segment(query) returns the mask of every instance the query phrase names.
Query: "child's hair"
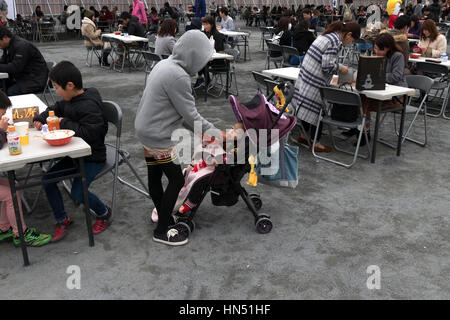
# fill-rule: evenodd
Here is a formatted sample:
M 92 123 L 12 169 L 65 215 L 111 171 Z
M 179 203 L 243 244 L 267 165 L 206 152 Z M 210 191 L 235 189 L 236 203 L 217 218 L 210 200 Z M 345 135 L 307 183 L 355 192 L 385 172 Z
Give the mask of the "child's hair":
M 0 109 L 5 109 L 9 108 L 12 104 L 9 98 L 4 92 L 0 90 Z
M 83 89 L 82 77 L 81 73 L 75 65 L 68 61 L 62 61 L 53 67 L 54 68 L 50 71 L 49 76 L 50 80 L 54 82 L 60 86 L 65 89 L 68 82 L 72 82 L 76 89 Z

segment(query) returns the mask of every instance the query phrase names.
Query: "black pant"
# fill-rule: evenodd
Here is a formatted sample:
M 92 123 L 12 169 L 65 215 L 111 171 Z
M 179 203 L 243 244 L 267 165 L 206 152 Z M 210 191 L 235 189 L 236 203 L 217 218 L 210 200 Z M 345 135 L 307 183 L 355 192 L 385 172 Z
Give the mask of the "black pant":
M 307 122 L 303 121 L 302 122 L 303 127 L 307 133 L 309 133 L 311 139 L 313 141 L 316 130 L 318 130 L 317 137 L 317 141 L 320 141 L 322 134 L 322 129 L 323 127 L 321 122 L 318 128 L 315 126 Z
M 149 192 L 151 196 L 158 213 L 158 225 L 154 232 L 158 234 L 166 233 L 169 226 L 174 223 L 174 221 L 171 215 L 180 191 L 184 184 L 184 177 L 182 171 L 181 166 L 171 161 L 163 164 L 164 160 L 157 160 L 153 158 L 146 157 L 148 176 Z M 163 190 L 162 181 L 162 176 L 164 172 L 169 182 L 165 190 Z

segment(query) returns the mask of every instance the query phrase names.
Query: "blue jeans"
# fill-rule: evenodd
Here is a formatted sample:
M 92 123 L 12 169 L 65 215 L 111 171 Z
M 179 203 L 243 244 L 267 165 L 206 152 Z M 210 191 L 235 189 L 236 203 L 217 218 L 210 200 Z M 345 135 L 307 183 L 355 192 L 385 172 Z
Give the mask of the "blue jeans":
M 64 203 L 56 182 L 47 184 L 44 187 L 47 198 L 52 209 L 57 223 L 60 223 L 67 219 L 67 214 L 64 208 Z M 43 181 L 79 172 L 80 170 L 73 159 L 69 157 L 65 157 L 56 163 L 43 177 Z M 86 180 L 87 189 L 104 165 L 104 162 L 100 163 L 92 162 L 85 162 Z M 90 192 L 88 192 L 89 204 L 90 208 L 95 212 L 98 217 L 106 215 L 107 209 L 103 202 L 99 200 L 97 196 Z M 74 200 L 78 203 L 84 203 L 82 183 L 81 178 L 79 177 L 73 180 L 71 195 Z M 66 169 L 71 169 L 62 173 L 52 173 Z

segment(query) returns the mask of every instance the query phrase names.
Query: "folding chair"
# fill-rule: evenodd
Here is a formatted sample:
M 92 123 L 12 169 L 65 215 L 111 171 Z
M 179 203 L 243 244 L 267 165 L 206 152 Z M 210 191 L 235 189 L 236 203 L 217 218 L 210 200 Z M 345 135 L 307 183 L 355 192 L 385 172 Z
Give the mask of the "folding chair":
M 126 58 L 126 50 L 125 50 L 121 41 L 114 38 L 110 38 L 111 49 L 111 53 L 110 54 L 112 58 L 111 68 L 115 71 L 123 72 L 124 67 Z M 120 69 L 116 70 L 116 66 L 120 66 Z M 120 57 L 122 57 L 122 61 L 118 61 Z
M 298 51 L 295 47 L 287 46 L 281 46 L 282 53 L 283 59 L 283 67 L 300 67 L 300 63 L 299 65 L 293 65 L 290 63 L 290 59 L 292 55 L 300 56 L 299 52 Z
M 48 105 L 49 105 L 47 98 L 47 93 L 51 95 L 50 96 L 52 99 L 54 105 L 56 102 L 53 93 L 55 90 L 48 76 L 47 79 L 46 85 L 43 92 L 42 91 L 42 96 L 43 96 L 47 106 Z M 51 71 L 52 69 L 56 64 L 56 62 L 54 61 L 50 61 L 46 62 L 48 70 Z
M 265 51 L 264 44 L 265 46 L 266 40 L 268 40 L 271 38 L 266 37 L 266 34 L 269 34 L 271 37 L 274 33 L 273 28 L 265 27 L 260 27 L 261 35 L 260 45 L 262 49 L 262 51 Z
M 266 43 L 268 47 L 267 55 L 266 68 L 266 69 L 270 69 L 270 64 L 271 60 L 274 63 L 276 68 L 278 68 L 278 62 L 281 66 L 283 63 L 283 58 L 282 49 L 280 45 L 275 44 L 270 41 L 267 40 Z M 272 56 L 274 54 L 277 56 Z
M 421 94 L 421 100 L 419 106 L 415 106 L 411 105 L 412 98 L 411 96 L 405 110 L 406 114 L 414 114 L 413 118 L 408 127 L 402 139 L 402 143 L 406 140 L 413 142 L 419 145 L 424 147 L 427 142 L 427 108 L 426 101 L 434 82 L 431 78 L 425 76 L 419 75 L 407 75 L 406 79 L 409 88 L 413 88 L 419 90 Z M 424 141 L 422 142 L 408 137 L 413 126 L 417 118 L 423 112 L 424 122 Z M 396 114 L 401 114 L 401 110 L 396 110 L 392 112 L 394 115 L 394 126 L 397 136 L 399 135 L 396 126 Z
M 93 66 L 92 65 L 92 59 L 94 55 L 101 61 L 101 56 L 102 46 L 96 46 L 89 37 L 85 36 L 83 36 L 83 39 L 91 44 L 91 46 L 86 46 L 87 51 L 86 60 L 86 65 L 89 67 Z
M 416 69 L 418 72 L 422 72 L 426 75 L 432 77 L 434 81 L 433 85 L 431 89 L 436 90 L 436 94 L 432 97 L 436 99 L 438 91 L 442 92 L 437 99 L 443 99 L 442 105 L 438 114 L 432 113 L 427 113 L 428 116 L 434 117 L 438 117 L 442 116 L 445 112 L 449 99 L 450 84 L 449 77 L 449 70 L 447 66 L 435 63 L 427 62 L 416 62 Z M 427 107 L 430 109 L 437 109 L 435 108 Z M 446 95 L 443 97 L 441 96 Z
M 158 62 L 162 60 L 162 58 L 158 55 L 149 51 L 142 51 L 143 59 L 144 57 L 145 67 L 145 74 L 146 74 L 145 78 L 144 87 L 146 86 L 146 81 L 149 74 L 153 68 Z
M 239 51 L 239 52 L 243 52 L 240 47 L 244 47 L 244 52 L 246 52 L 248 54 L 248 60 L 251 60 L 250 51 L 249 39 L 251 35 L 251 31 L 247 30 L 241 30 L 238 32 L 244 32 L 248 34 L 248 36 L 239 36 L 235 37 L 233 45 L 233 47 L 237 47 Z M 244 56 L 244 59 L 247 59 L 247 57 Z
M 238 94 L 237 76 L 236 69 L 236 62 L 238 58 L 239 54 L 238 50 L 234 48 L 229 48 L 231 49 L 225 49 L 225 53 L 233 56 L 233 61 L 228 63 L 230 63 L 229 74 L 229 88 L 231 88 L 233 81 L 234 80 L 236 92 L 235 93 L 236 97 Z
M 252 73 L 257 85 L 257 89 L 259 93 L 263 93 L 264 95 L 263 89 L 262 91 L 261 86 L 263 86 L 267 89 L 264 90 L 267 97 L 270 93 L 269 83 L 264 80 L 272 81 L 273 79 L 272 77 L 255 71 L 252 71 Z
M 112 213 L 110 221 L 112 221 L 115 212 L 116 202 L 116 195 L 117 181 L 150 198 L 147 187 L 135 169 L 129 161 L 130 155 L 127 151 L 121 149 L 120 142 L 122 127 L 122 111 L 117 103 L 110 101 L 103 101 L 103 113 L 109 124 L 113 124 L 116 128 L 116 137 L 114 145 L 106 143 L 106 161 L 104 166 L 94 179 L 96 181 L 108 173 L 111 172 L 113 176 L 112 192 L 111 209 Z M 142 186 L 144 190 L 142 190 L 121 178 L 119 174 L 119 166 L 123 164 L 125 162 Z M 70 189 L 67 183 L 63 182 L 64 189 L 70 194 Z
M 350 169 L 356 162 L 358 156 L 366 159 L 371 155 L 370 144 L 366 143 L 369 155 L 367 156 L 358 155 L 361 140 L 364 133 L 366 141 L 368 141 L 368 137 L 365 129 L 366 119 L 359 94 L 351 91 L 341 89 L 326 87 L 321 87 L 320 92 L 323 103 L 322 106 L 321 114 L 325 114 L 321 120 L 319 116 L 316 126 L 318 129 L 321 121 L 323 125 L 327 125 L 334 149 L 347 154 L 353 155 L 353 159 L 351 163 L 343 163 L 323 156 L 319 156 L 312 147 L 312 152 L 315 158 L 321 159 L 327 161 L 343 166 Z M 332 127 L 336 127 L 350 129 L 358 129 L 359 131 L 356 148 L 353 153 L 337 147 L 332 131 Z M 360 117 L 353 122 L 344 122 L 331 119 L 331 109 L 335 107 L 339 107 L 339 105 L 354 106 L 355 108 L 359 108 Z M 313 145 L 315 145 L 317 141 L 318 130 L 317 129 L 314 136 Z

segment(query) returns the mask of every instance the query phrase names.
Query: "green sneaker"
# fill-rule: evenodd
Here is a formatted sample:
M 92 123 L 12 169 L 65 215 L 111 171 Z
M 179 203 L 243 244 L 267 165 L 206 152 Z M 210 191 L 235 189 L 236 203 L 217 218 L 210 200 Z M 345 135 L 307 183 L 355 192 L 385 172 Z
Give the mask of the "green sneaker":
M 12 240 L 13 236 L 13 233 L 12 228 L 10 228 L 6 231 L 0 231 L 0 242 L 8 241 Z
M 36 247 L 42 246 L 49 243 L 51 240 L 51 235 L 45 234 L 41 234 L 37 233 L 35 228 L 27 228 L 26 232 L 25 230 L 24 236 L 25 242 L 27 246 Z M 13 240 L 13 242 L 16 247 L 20 246 L 20 239 L 19 237 L 14 235 Z

